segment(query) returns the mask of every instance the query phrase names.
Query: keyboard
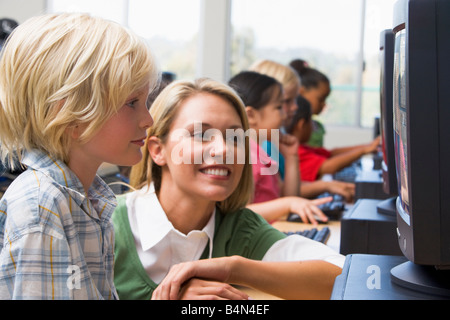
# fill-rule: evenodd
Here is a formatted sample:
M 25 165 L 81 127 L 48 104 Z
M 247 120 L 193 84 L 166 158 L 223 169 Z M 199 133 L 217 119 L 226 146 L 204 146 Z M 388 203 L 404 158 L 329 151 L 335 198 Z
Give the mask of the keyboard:
M 323 228 L 319 230 L 316 228 L 309 229 L 301 231 L 290 232 L 286 232 L 284 233 L 288 236 L 293 235 L 298 235 L 326 244 L 330 236 L 330 229 L 327 227 L 323 227 Z
M 318 206 L 326 216 L 330 219 L 334 220 L 338 220 L 341 218 L 342 214 L 345 209 L 345 200 L 343 196 L 342 195 L 327 193 L 329 192 L 325 192 L 317 197 L 318 198 L 332 197 L 334 199 L 333 200 L 324 204 Z
M 333 179 L 339 181 L 354 183 L 358 175 L 361 170 L 361 166 L 360 162 L 356 162 L 351 165 L 342 169 L 339 171 L 333 174 Z

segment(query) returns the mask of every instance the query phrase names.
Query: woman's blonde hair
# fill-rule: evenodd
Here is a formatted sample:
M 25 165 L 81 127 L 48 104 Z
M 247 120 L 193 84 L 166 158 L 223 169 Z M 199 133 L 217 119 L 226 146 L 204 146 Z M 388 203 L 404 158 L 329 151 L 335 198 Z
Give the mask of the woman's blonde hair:
M 128 96 L 148 84 L 152 88 L 157 85 L 159 77 L 158 68 L 148 47 L 144 41 L 123 27 L 116 23 L 84 14 L 62 14 L 49 14 L 31 18 L 15 29 L 5 45 L 0 60 L 0 125 L 1 161 L 12 161 L 14 156 L 21 157 L 23 151 L 34 149 L 42 150 L 51 156 L 67 162 L 70 142 L 66 129 L 79 124 L 86 127 L 80 139 L 82 143 L 88 141 L 101 127 L 125 103 Z
M 215 95 L 222 98 L 230 103 L 236 110 L 241 120 L 245 133 L 249 128 L 246 111 L 243 102 L 233 89 L 226 85 L 210 79 L 203 78 L 192 81 L 175 81 L 163 90 L 156 99 L 152 105 L 150 112 L 154 120 L 154 124 L 148 131 L 148 137 L 156 136 L 164 143 L 167 141 L 172 124 L 180 108 L 187 99 L 199 94 L 206 93 Z M 228 199 L 218 203 L 218 207 L 224 212 L 230 212 L 243 207 L 248 203 L 253 194 L 253 181 L 252 168 L 250 162 L 250 150 L 248 137 L 246 134 L 245 141 L 245 162 L 242 176 L 237 187 Z M 141 188 L 153 182 L 156 191 L 160 191 L 162 175 L 162 168 L 153 162 L 148 150 L 147 143 L 143 149 L 143 158 L 141 162 L 133 167 L 130 174 L 130 185 L 134 188 Z
M 301 82 L 299 77 L 296 71 L 292 67 L 270 60 L 260 60 L 251 65 L 249 70 L 270 76 L 274 78 L 280 82 L 283 86 L 286 91 L 292 88 L 300 88 Z

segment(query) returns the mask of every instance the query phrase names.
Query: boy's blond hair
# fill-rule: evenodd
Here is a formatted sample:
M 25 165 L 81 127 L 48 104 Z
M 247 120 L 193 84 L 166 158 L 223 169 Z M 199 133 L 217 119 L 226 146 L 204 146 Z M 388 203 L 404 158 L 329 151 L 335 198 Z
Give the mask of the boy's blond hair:
M 20 159 L 24 150 L 40 149 L 55 158 L 67 162 L 70 143 L 67 132 L 72 126 L 83 125 L 86 129 L 80 138 L 80 142 L 87 142 L 101 127 L 125 103 L 128 96 L 149 83 L 151 88 L 157 84 L 159 78 L 156 64 L 146 44 L 135 35 L 116 23 L 84 14 L 49 14 L 31 18 L 15 29 L 5 45 L 0 58 L 0 150 L 1 160 L 12 162 L 14 156 Z
M 289 90 L 293 88 L 300 88 L 301 82 L 299 77 L 295 70 L 291 67 L 271 60 L 259 60 L 254 63 L 249 69 L 251 71 L 257 72 L 274 78 L 282 84 L 285 91 Z
M 177 81 L 172 83 L 161 92 L 152 105 L 150 112 L 154 120 L 154 125 L 148 129 L 148 137 L 154 136 L 158 137 L 164 143 L 167 141 L 171 126 L 183 102 L 197 94 L 206 93 L 212 94 L 222 98 L 230 103 L 236 110 L 241 120 L 244 132 L 249 129 L 246 111 L 243 102 L 233 89 L 226 85 L 210 79 L 203 78 L 192 81 Z M 248 203 L 252 196 L 253 192 L 253 179 L 252 168 L 250 162 L 250 154 L 249 139 L 247 135 L 245 138 L 245 163 L 241 179 L 236 189 L 229 198 L 218 204 L 223 213 L 234 211 L 243 207 Z M 130 174 L 130 183 L 133 188 L 141 188 L 153 182 L 157 193 L 160 189 L 162 176 L 162 169 L 152 161 L 147 147 L 148 139 L 143 150 L 143 157 L 142 161 L 133 167 Z

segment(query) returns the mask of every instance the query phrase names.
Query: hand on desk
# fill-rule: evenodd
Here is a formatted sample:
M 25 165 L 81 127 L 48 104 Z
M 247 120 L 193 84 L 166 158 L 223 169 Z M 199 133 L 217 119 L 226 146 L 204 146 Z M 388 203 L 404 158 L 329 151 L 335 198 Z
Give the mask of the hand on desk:
M 353 183 L 345 182 L 334 180 L 332 181 L 327 181 L 328 185 L 327 191 L 330 193 L 335 194 L 341 195 L 345 200 L 348 204 L 349 203 L 353 202 L 355 195 L 355 184 Z
M 198 290 L 201 286 L 207 284 L 204 282 L 202 283 L 198 281 L 192 282 L 186 288 L 184 285 L 186 281 L 197 278 L 210 279 L 225 284 L 230 277 L 232 269 L 230 266 L 233 260 L 231 257 L 226 257 L 222 258 L 219 258 L 193 261 L 181 263 L 173 266 L 172 267 L 167 275 L 153 293 L 152 300 L 175 300 L 180 299 L 180 292 L 184 294 L 195 294 L 198 298 L 201 294 Z M 199 290 L 204 293 L 208 290 L 210 294 L 212 289 L 209 285 L 213 283 L 208 284 L 209 289 L 203 290 L 205 289 Z M 237 292 L 228 290 L 227 294 L 237 294 Z M 198 289 L 194 289 L 196 285 Z
M 226 283 L 194 278 L 186 282 L 182 287 L 179 295 L 179 299 L 184 300 L 248 300 L 249 296 L 245 293 Z
M 333 197 L 328 197 L 311 200 L 306 199 L 298 197 L 291 203 L 290 212 L 299 216 L 303 223 L 310 223 L 317 226 L 319 220 L 322 222 L 327 222 L 328 218 L 317 206 L 324 204 L 333 200 Z

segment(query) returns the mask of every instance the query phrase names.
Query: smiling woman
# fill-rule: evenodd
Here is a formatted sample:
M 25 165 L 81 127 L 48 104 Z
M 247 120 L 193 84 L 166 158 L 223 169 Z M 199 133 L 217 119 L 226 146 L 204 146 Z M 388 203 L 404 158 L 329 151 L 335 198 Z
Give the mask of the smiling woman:
M 196 204 L 199 209 L 203 201 L 208 211 L 212 211 L 214 203 L 210 201 L 222 201 L 230 196 L 233 190 L 235 190 L 242 174 L 244 164 L 237 163 L 236 159 L 228 165 L 225 160 L 228 147 L 238 149 L 238 145 L 227 144 L 223 135 L 215 135 L 223 139 L 202 139 L 202 132 L 195 132 L 181 140 L 173 138 L 172 133 L 175 128 L 185 129 L 189 132 L 195 123 L 213 124 L 216 132 L 225 133 L 228 128 L 242 127 L 240 116 L 230 103 L 217 95 L 206 93 L 198 93 L 184 101 L 172 125 L 172 130 L 167 141 L 163 142 L 157 136 L 151 136 L 148 145 L 149 151 L 154 163 L 162 168 L 162 175 L 160 195 L 160 199 L 170 195 L 172 199 L 177 196 L 182 197 L 195 195 L 198 200 Z M 172 160 L 178 156 L 180 145 L 182 150 L 190 150 L 189 155 L 181 154 L 182 158 L 191 159 L 187 162 L 177 163 Z M 215 175 L 216 172 L 226 172 L 226 175 Z M 195 163 L 194 159 L 200 159 L 205 158 L 199 163 Z M 222 115 L 217 118 L 217 114 Z
M 213 168 L 225 169 L 232 173 L 228 178 L 231 188 L 238 196 L 232 196 L 233 199 L 243 196 L 243 200 L 224 201 L 223 206 L 228 210 L 233 210 L 246 203 L 252 192 L 252 182 L 247 179 L 252 176 L 249 152 L 248 138 L 244 144 L 231 144 L 226 141 L 227 131 L 241 129 L 246 132 L 249 128 L 246 114 L 241 101 L 228 86 L 219 84 L 213 80 L 203 79 L 193 82 L 178 81 L 173 83 L 160 94 L 152 106 L 151 113 L 155 123 L 150 130 L 143 161 L 131 172 L 130 183 L 136 187 L 142 187 L 153 182 L 158 193 L 163 186 L 165 176 L 172 181 L 180 174 L 186 179 L 189 174 L 189 190 L 196 184 L 195 178 L 205 179 L 202 175 L 198 175 L 203 170 Z M 206 131 L 220 133 L 219 137 L 211 138 L 205 138 Z M 241 148 L 245 149 L 245 161 L 238 161 L 238 154 L 242 153 Z M 227 154 L 231 154 L 231 149 L 235 158 L 231 161 L 226 160 Z M 225 204 L 234 202 L 239 203 L 233 205 Z M 242 174 L 243 180 L 237 184 Z M 223 200 L 227 199 L 230 194 L 224 196 Z
M 121 299 L 211 299 L 215 298 L 234 299 L 248 299 L 247 295 L 228 284 L 227 280 L 249 286 L 287 298 L 328 298 L 335 278 L 343 264 L 343 257 L 321 243 L 298 236 L 288 237 L 268 224 L 261 216 L 245 208 L 252 194 L 253 181 L 250 160 L 249 138 L 245 137 L 243 144 L 229 142 L 225 134 L 231 130 L 247 131 L 249 127 L 243 102 L 231 88 L 222 83 L 207 79 L 192 82 L 184 81 L 175 82 L 165 88 L 152 105 L 151 113 L 155 123 L 149 130 L 143 161 L 132 169 L 130 182 L 137 190 L 118 198 L 119 203 L 113 217 L 116 232 L 115 267 L 115 282 Z M 170 270 L 183 270 L 178 275 L 182 277 L 183 286 L 178 289 Z M 245 148 L 245 163 L 237 163 L 237 148 Z M 235 151 L 233 161 L 224 163 L 229 150 Z M 270 261 L 298 261 L 290 263 L 263 263 L 259 260 Z M 214 138 L 204 138 L 207 131 L 215 132 Z M 174 156 L 188 161 L 176 163 Z M 180 131 L 185 133 L 174 138 L 173 134 Z M 174 292 L 166 294 L 175 282 Z M 204 157 L 205 153 L 210 156 L 207 162 Z

